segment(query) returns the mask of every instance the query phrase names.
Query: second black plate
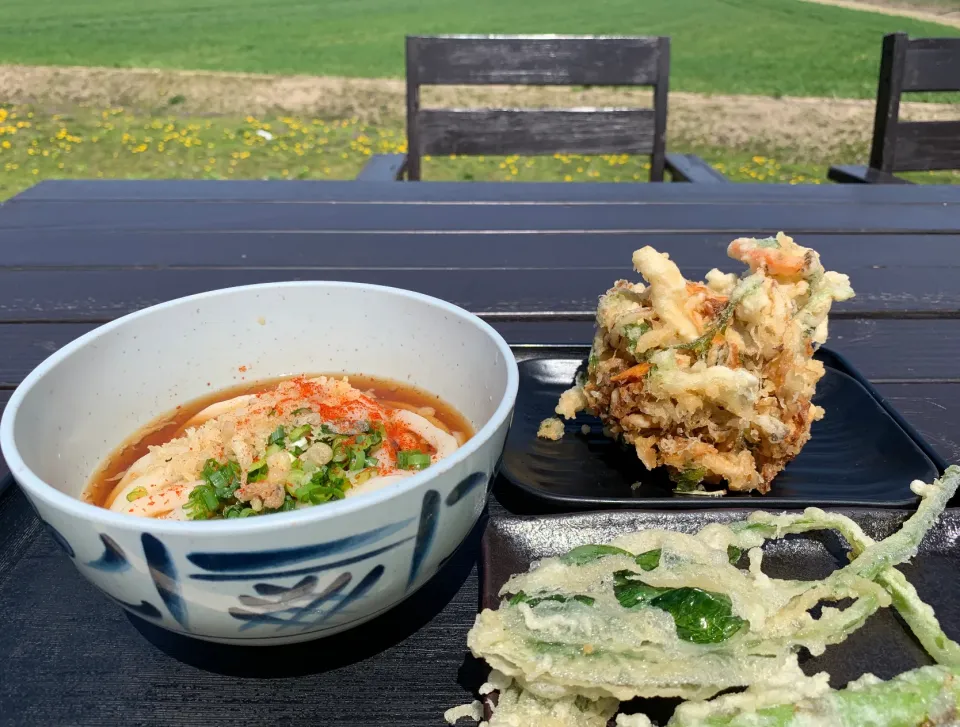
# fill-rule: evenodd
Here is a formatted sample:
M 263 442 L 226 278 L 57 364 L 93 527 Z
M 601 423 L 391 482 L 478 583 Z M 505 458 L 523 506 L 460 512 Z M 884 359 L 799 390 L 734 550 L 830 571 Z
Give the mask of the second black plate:
M 868 383 L 843 357 L 822 348 L 816 356 L 826 365 L 826 375 L 819 383 L 814 402 L 826 409 L 826 417 L 812 426 L 812 437 L 799 456 L 780 473 L 766 496 L 732 493 L 724 497 L 676 496 L 664 470 L 647 471 L 634 455 L 603 435 L 599 420 L 585 415 L 566 423 L 566 435 L 558 442 L 535 437 L 540 422 L 551 415 L 561 393 L 571 385 L 576 371 L 587 355 L 586 347 L 536 351 L 520 363 L 520 384 L 513 425 L 505 447 L 501 472 L 513 484 L 532 495 L 568 508 L 625 507 L 689 508 L 716 507 L 801 507 L 814 505 L 895 507 L 909 505 L 917 500 L 908 487 L 914 478 L 929 482 L 943 471 L 945 463 L 906 421 Z
M 674 512 L 620 511 L 535 517 L 494 517 L 488 523 L 481 545 L 480 588 L 481 608 L 497 608 L 501 599 L 499 591 L 511 574 L 527 572 L 536 560 L 561 554 L 582 544 L 608 542 L 619 535 L 654 528 L 694 533 L 712 522 L 728 523 L 746 518 L 750 513 L 739 509 L 720 512 Z M 830 674 L 832 687 L 839 688 L 868 672 L 886 680 L 907 670 L 933 663 L 891 608 L 882 608 L 840 645 L 831 646 L 819 657 L 801 654 L 801 665 L 808 676 L 824 670 Z M 949 638 L 960 637 L 960 582 L 955 576 L 955 563 L 959 557 L 960 511 L 948 509 L 923 540 L 913 562 L 900 568 L 924 600 L 933 607 Z M 763 572 L 772 577 L 803 580 L 822 579 L 846 562 L 847 546 L 835 533 L 819 532 L 804 536 L 791 536 L 764 544 Z M 885 538 L 898 529 L 909 513 L 900 510 L 844 510 L 839 511 L 854 520 L 873 538 Z M 642 700 L 634 704 L 662 725 L 669 718 L 676 700 Z

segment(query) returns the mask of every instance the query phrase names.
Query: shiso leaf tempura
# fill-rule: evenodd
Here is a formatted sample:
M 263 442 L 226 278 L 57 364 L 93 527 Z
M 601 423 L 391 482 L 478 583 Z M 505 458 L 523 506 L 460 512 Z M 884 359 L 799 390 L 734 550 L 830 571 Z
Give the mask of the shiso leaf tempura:
M 649 284 L 620 280 L 599 299 L 595 333 L 586 374 L 561 396 L 555 413 L 569 420 L 582 410 L 601 418 L 606 433 L 631 447 L 648 470 L 665 465 L 681 494 L 706 493 L 704 485 L 725 485 L 731 490 L 768 492 L 772 480 L 809 440 L 811 423 L 824 415 L 823 409 L 811 403 L 817 383 L 824 374 L 823 364 L 812 356 L 827 337 L 827 317 L 833 302 L 851 298 L 854 294 L 846 275 L 825 270 L 817 253 L 782 233 L 767 239 L 740 238 L 729 244 L 728 255 L 749 265 L 742 277 L 711 269 L 704 282 L 687 281 L 667 254 L 646 246 L 633 253 L 633 265 Z M 558 440 L 563 434 L 562 420 L 553 417 L 542 422 L 538 436 Z
M 654 529 L 622 536 L 606 544 L 588 544 L 535 563 L 531 571 L 511 577 L 499 592 L 504 598 L 498 610 L 483 610 L 467 638 L 472 653 L 491 664 L 502 699 L 489 725 L 601 725 L 616 714 L 618 702 L 638 697 L 677 697 L 703 701 L 733 687 L 749 687 L 745 693 L 682 706 L 670 724 L 676 727 L 743 725 L 795 726 L 874 725 L 881 727 L 954 724 L 959 695 L 960 647 L 945 635 L 933 612 L 895 567 L 913 557 L 960 484 L 960 467 L 952 466 L 930 486 L 916 480 L 910 487 L 921 498 L 917 510 L 889 537 L 875 542 L 851 519 L 812 507 L 795 515 L 759 512 L 729 525 L 713 523 L 693 534 Z M 838 692 L 830 692 L 825 674 L 807 679 L 799 669 L 797 655 L 802 647 L 817 655 L 845 639 L 880 608 L 893 605 L 941 667 L 917 670 L 885 683 L 866 677 Z M 771 579 L 761 571 L 763 541 L 816 530 L 835 530 L 850 543 L 849 563 L 820 581 Z M 645 724 L 643 715 L 619 715 L 618 725 Z M 551 716 L 547 722 L 531 718 L 538 710 Z M 829 604 L 851 599 L 843 610 Z M 822 605 L 818 619 L 809 611 Z

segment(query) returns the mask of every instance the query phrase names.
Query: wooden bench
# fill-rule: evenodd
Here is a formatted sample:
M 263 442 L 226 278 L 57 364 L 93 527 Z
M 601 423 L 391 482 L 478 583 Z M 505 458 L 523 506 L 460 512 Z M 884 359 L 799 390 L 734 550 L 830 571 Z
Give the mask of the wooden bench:
M 960 38 L 936 38 L 910 39 L 904 32 L 884 36 L 874 127 L 869 166 L 831 166 L 827 177 L 835 182 L 854 183 L 889 183 L 908 184 L 908 181 L 895 176 L 895 172 L 960 169 L 960 121 L 900 121 L 899 114 L 901 96 L 903 92 L 960 91 Z
M 425 37 L 413 36 L 406 38 L 407 126 L 408 154 L 375 155 L 357 177 L 360 181 L 420 180 L 422 155 L 539 155 L 561 153 L 592 154 L 641 154 L 650 156 L 650 181 L 663 181 L 666 171 L 674 181 L 721 183 L 728 180 L 697 156 L 665 153 L 670 39 L 665 37 L 447 36 Z M 423 85 L 496 85 L 653 87 L 653 108 L 523 109 L 445 109 L 421 108 L 420 90 Z

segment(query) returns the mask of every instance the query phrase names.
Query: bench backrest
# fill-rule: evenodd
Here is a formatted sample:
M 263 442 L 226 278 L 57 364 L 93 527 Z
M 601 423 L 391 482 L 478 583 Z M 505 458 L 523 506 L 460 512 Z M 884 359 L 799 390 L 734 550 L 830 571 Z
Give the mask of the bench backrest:
M 960 169 L 960 121 L 899 121 L 900 96 L 905 92 L 960 91 L 960 38 L 934 38 L 910 39 L 904 32 L 884 36 L 870 166 L 885 172 L 919 171 Z
M 407 116 L 408 150 L 407 173 L 409 180 L 420 180 L 422 155 L 490 155 L 574 153 L 585 154 L 650 154 L 651 162 L 650 181 L 663 181 L 669 68 L 669 37 L 479 36 L 409 36 L 406 41 Z M 423 85 L 637 86 L 654 88 L 653 108 L 555 109 L 422 109 L 419 92 Z

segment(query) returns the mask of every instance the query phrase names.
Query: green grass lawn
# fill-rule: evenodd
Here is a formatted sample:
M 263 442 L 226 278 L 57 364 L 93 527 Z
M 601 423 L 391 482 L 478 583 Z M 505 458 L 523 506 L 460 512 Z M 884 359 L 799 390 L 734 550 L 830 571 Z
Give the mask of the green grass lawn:
M 352 120 L 335 121 L 305 118 L 156 117 L 114 109 L 101 110 L 79 109 L 70 114 L 49 114 L 38 109 L 0 107 L 0 199 L 7 198 L 45 178 L 101 178 L 320 179 L 353 178 L 372 153 L 405 151 L 406 143 L 401 126 L 369 127 Z M 533 158 L 426 158 L 424 178 L 435 180 L 602 181 L 634 182 L 647 179 L 648 166 L 646 157 L 559 155 Z M 677 150 L 698 152 L 735 182 L 825 183 L 826 166 L 793 161 L 775 151 L 766 153 L 699 148 L 679 140 L 671 146 Z M 915 175 L 918 182 L 960 183 L 960 174 L 943 173 L 934 175 Z
M 493 0 L 459 2 L 448 0 L 294 0 L 284 3 L 267 3 L 260 0 L 153 0 L 141 3 L 125 0 L 4 0 L 0 28 L 0 62 L 8 63 L 200 69 L 372 77 L 401 76 L 404 34 L 467 33 L 559 33 L 666 34 L 673 37 L 672 88 L 697 92 L 856 97 L 869 98 L 875 94 L 881 35 L 901 29 L 917 36 L 960 35 L 960 30 L 928 23 L 789 0 L 606 0 L 600 3 L 577 0 Z

